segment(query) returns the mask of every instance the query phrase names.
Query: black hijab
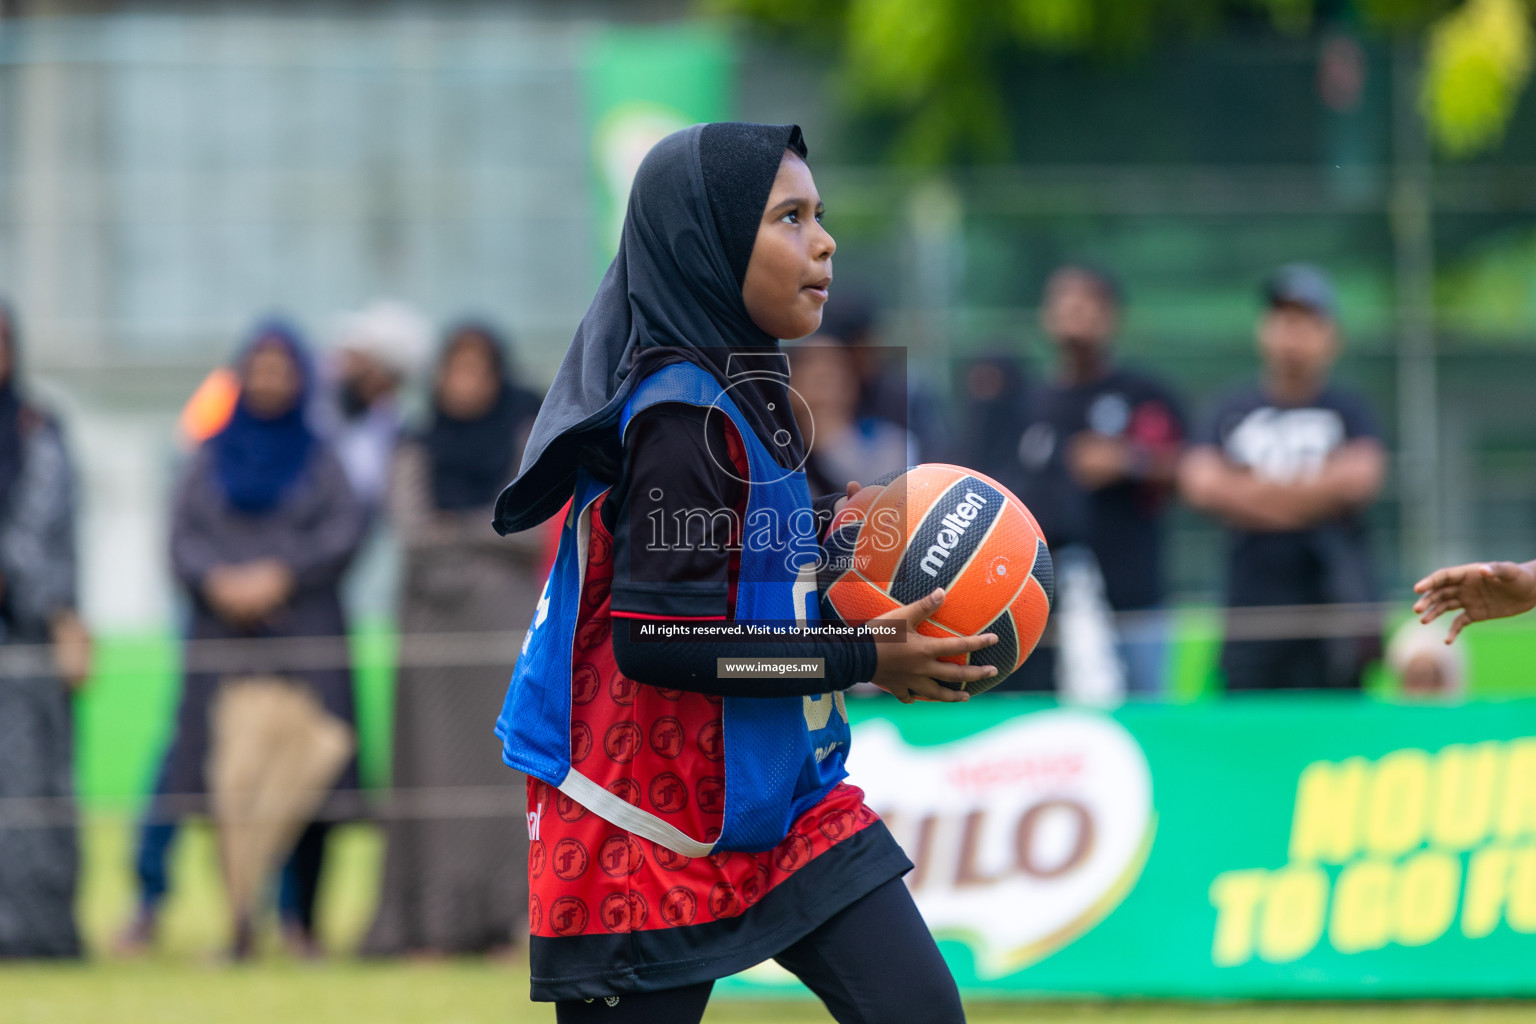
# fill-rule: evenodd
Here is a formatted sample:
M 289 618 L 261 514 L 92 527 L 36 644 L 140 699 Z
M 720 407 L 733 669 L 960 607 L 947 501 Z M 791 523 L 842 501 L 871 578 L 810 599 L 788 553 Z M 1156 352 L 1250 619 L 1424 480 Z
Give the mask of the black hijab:
M 478 338 L 492 363 L 499 389 L 491 406 L 478 417 L 464 419 L 452 416 L 435 400 L 430 423 L 423 437 L 431 469 L 430 477 L 434 507 L 454 511 L 485 507 L 497 496 L 515 459 L 517 442 L 525 426 L 538 414 L 540 399 L 536 393 L 513 383 L 504 340 L 491 325 L 480 322 L 464 322 L 450 332 L 438 364 L 440 371 L 460 348 Z
M 22 470 L 22 418 L 23 402 L 18 384 L 19 368 L 19 351 L 18 328 L 12 308 L 6 303 L 0 301 L 0 345 L 3 345 L 6 367 L 5 376 L 0 382 L 0 507 L 8 501 Z
M 722 123 L 693 126 L 663 138 L 645 157 L 633 182 L 617 255 L 607 271 L 552 384 L 524 452 L 520 474 L 499 496 L 493 525 L 500 534 L 526 529 L 552 516 L 572 493 L 578 464 L 604 481 L 617 478 L 621 455 L 616 423 L 635 382 L 666 364 L 687 360 L 710 372 L 726 388 L 781 467 L 795 470 L 804 460 L 804 447 L 788 401 L 787 372 L 775 340 L 756 326 L 745 309 L 741 289 L 759 224 L 785 149 L 807 156 L 799 126 Z M 731 379 L 748 367 L 761 371 L 743 380 Z

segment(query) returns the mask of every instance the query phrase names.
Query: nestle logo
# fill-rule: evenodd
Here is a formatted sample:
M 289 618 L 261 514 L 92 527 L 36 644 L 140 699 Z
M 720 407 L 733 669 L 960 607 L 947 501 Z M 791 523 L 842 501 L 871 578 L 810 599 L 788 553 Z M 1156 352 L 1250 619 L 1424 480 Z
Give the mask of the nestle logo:
M 962 536 L 978 516 L 986 501 L 974 491 L 970 491 L 956 508 L 944 516 L 941 522 L 945 528 L 940 530 L 935 538 L 936 542 L 926 552 L 920 563 L 921 570 L 932 577 L 936 577 L 950 554 L 958 545 Z
M 999 786 L 1040 785 L 1065 783 L 1081 776 L 1085 772 L 1087 755 L 1081 751 L 1074 750 L 1036 755 L 993 758 L 967 762 L 957 762 L 946 774 L 948 782 L 957 789 L 984 792 Z

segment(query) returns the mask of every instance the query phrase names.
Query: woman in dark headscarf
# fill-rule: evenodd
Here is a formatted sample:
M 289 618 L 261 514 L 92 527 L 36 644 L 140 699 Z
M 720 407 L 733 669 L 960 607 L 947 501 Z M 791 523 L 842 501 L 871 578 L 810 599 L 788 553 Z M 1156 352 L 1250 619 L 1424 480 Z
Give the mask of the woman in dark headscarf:
M 638 169 L 617 254 L 570 348 L 532 433 L 520 474 L 498 500 L 496 527 L 504 533 L 532 526 L 572 499 L 554 568 L 538 605 L 497 726 L 507 763 L 527 773 L 532 987 L 534 999 L 555 1001 L 560 1022 L 699 1021 L 715 980 L 773 957 L 797 975 L 844 1021 L 951 1024 L 964 1018 L 955 985 L 900 877 L 911 865 L 857 789 L 844 782 L 849 732 L 842 690 L 869 679 L 904 700 L 965 701 L 960 685 L 996 674 L 991 666 L 944 663 L 937 657 L 980 650 L 996 637 L 934 639 L 910 629 L 902 642 L 791 640 L 747 644 L 701 639 L 645 640 L 658 623 L 678 629 L 702 622 L 816 623 L 816 517 L 802 467 L 805 453 L 778 339 L 804 337 L 820 324 L 835 243 L 821 225 L 821 206 L 797 125 L 710 124 L 679 131 L 657 143 Z M 719 657 L 822 658 L 822 678 L 720 676 Z M 940 607 L 938 591 L 888 612 L 914 626 Z
M 240 730 L 256 728 L 226 714 L 234 681 L 280 681 L 313 706 L 313 713 L 285 719 L 293 731 L 318 723 L 321 736 L 343 731 L 350 740 L 354 720 L 351 676 L 345 641 L 346 624 L 338 594 L 340 580 L 362 537 L 366 517 L 330 447 L 314 434 L 305 418 L 312 377 L 309 355 L 295 330 L 280 319 L 259 323 L 236 363 L 241 380 L 240 398 L 227 426 L 199 449 L 178 484 L 172 515 L 171 554 L 173 570 L 191 598 L 191 641 L 250 639 L 274 641 L 238 650 L 189 650 L 186 679 L 163 788 L 171 797 L 219 792 L 221 773 L 245 774 L 267 766 L 249 764 L 260 752 Z M 290 938 L 300 946 L 313 949 L 313 912 L 326 828 L 316 820 L 303 829 L 292 851 L 297 892 Z M 249 954 L 252 941 L 249 899 L 259 888 L 258 870 L 245 867 L 244 854 L 257 840 L 224 848 L 225 871 L 236 905 L 236 955 Z M 321 788 L 357 788 L 355 760 L 347 756 L 325 773 Z M 275 641 L 297 637 L 336 638 L 317 647 L 312 640 L 302 651 Z M 220 757 L 236 749 L 247 752 L 228 764 Z M 337 805 L 319 809 L 322 820 L 336 816 Z
M 485 527 L 496 496 L 515 468 L 539 407 L 539 395 L 513 382 L 504 345 L 489 325 L 468 322 L 451 331 L 438 363 L 429 426 L 397 450 L 387 500 L 388 513 L 405 554 L 399 619 L 405 658 L 396 680 L 392 786 L 404 801 L 417 789 L 471 788 L 511 809 L 520 805 L 524 780 L 501 764 L 493 745 L 464 743 L 495 715 L 505 686 L 505 669 L 490 657 L 477 664 L 418 664 L 413 651 L 427 652 L 436 635 L 455 634 L 462 649 L 466 634 L 502 632 L 532 612 L 539 586 L 540 538 L 530 531 L 503 542 Z M 526 911 L 526 828 L 520 819 L 491 811 L 449 808 L 448 817 L 399 817 L 388 821 L 381 906 L 362 950 L 371 955 L 481 953 L 520 942 Z
M 0 957 L 77 957 L 81 951 L 73 912 L 78 858 L 72 799 L 71 690 L 83 682 L 89 663 L 89 640 L 76 614 L 75 487 L 72 463 L 57 422 L 23 397 L 18 382 L 17 328 L 11 309 L 0 303 L 0 646 L 0 653 L 22 655 L 0 659 Z M 37 646 L 54 643 L 53 658 L 36 658 Z

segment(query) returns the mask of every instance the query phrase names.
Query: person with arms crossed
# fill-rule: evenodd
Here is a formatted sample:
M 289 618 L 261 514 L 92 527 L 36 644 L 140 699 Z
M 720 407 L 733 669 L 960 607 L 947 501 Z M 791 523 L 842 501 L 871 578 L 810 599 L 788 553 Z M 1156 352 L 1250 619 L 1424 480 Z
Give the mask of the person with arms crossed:
M 1382 490 L 1387 458 L 1365 400 L 1329 382 L 1340 345 L 1334 290 L 1324 273 L 1309 264 L 1291 264 L 1277 270 L 1264 285 L 1265 306 L 1256 331 L 1264 370 L 1260 384 L 1237 389 L 1218 401 L 1182 462 L 1178 479 L 1186 501 L 1226 525 L 1230 544 L 1226 588 L 1228 608 L 1361 604 L 1377 598 L 1363 513 Z M 1232 638 L 1233 617 L 1220 659 L 1228 690 L 1359 687 L 1364 666 L 1379 650 L 1380 636 L 1330 638 L 1314 635 L 1244 640 Z M 1321 620 L 1300 616 L 1293 620 L 1303 633 Z

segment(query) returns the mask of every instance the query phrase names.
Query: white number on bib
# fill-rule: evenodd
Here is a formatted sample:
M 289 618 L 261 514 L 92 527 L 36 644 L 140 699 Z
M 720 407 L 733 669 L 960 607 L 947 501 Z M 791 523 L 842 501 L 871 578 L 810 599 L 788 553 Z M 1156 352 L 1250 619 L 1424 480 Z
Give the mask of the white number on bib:
M 553 573 L 551 577 L 547 579 L 536 607 L 536 613 L 532 624 L 526 633 L 521 649 L 523 653 L 527 652 L 534 631 L 540 627 L 547 618 L 550 604 L 549 595 L 549 588 Z

